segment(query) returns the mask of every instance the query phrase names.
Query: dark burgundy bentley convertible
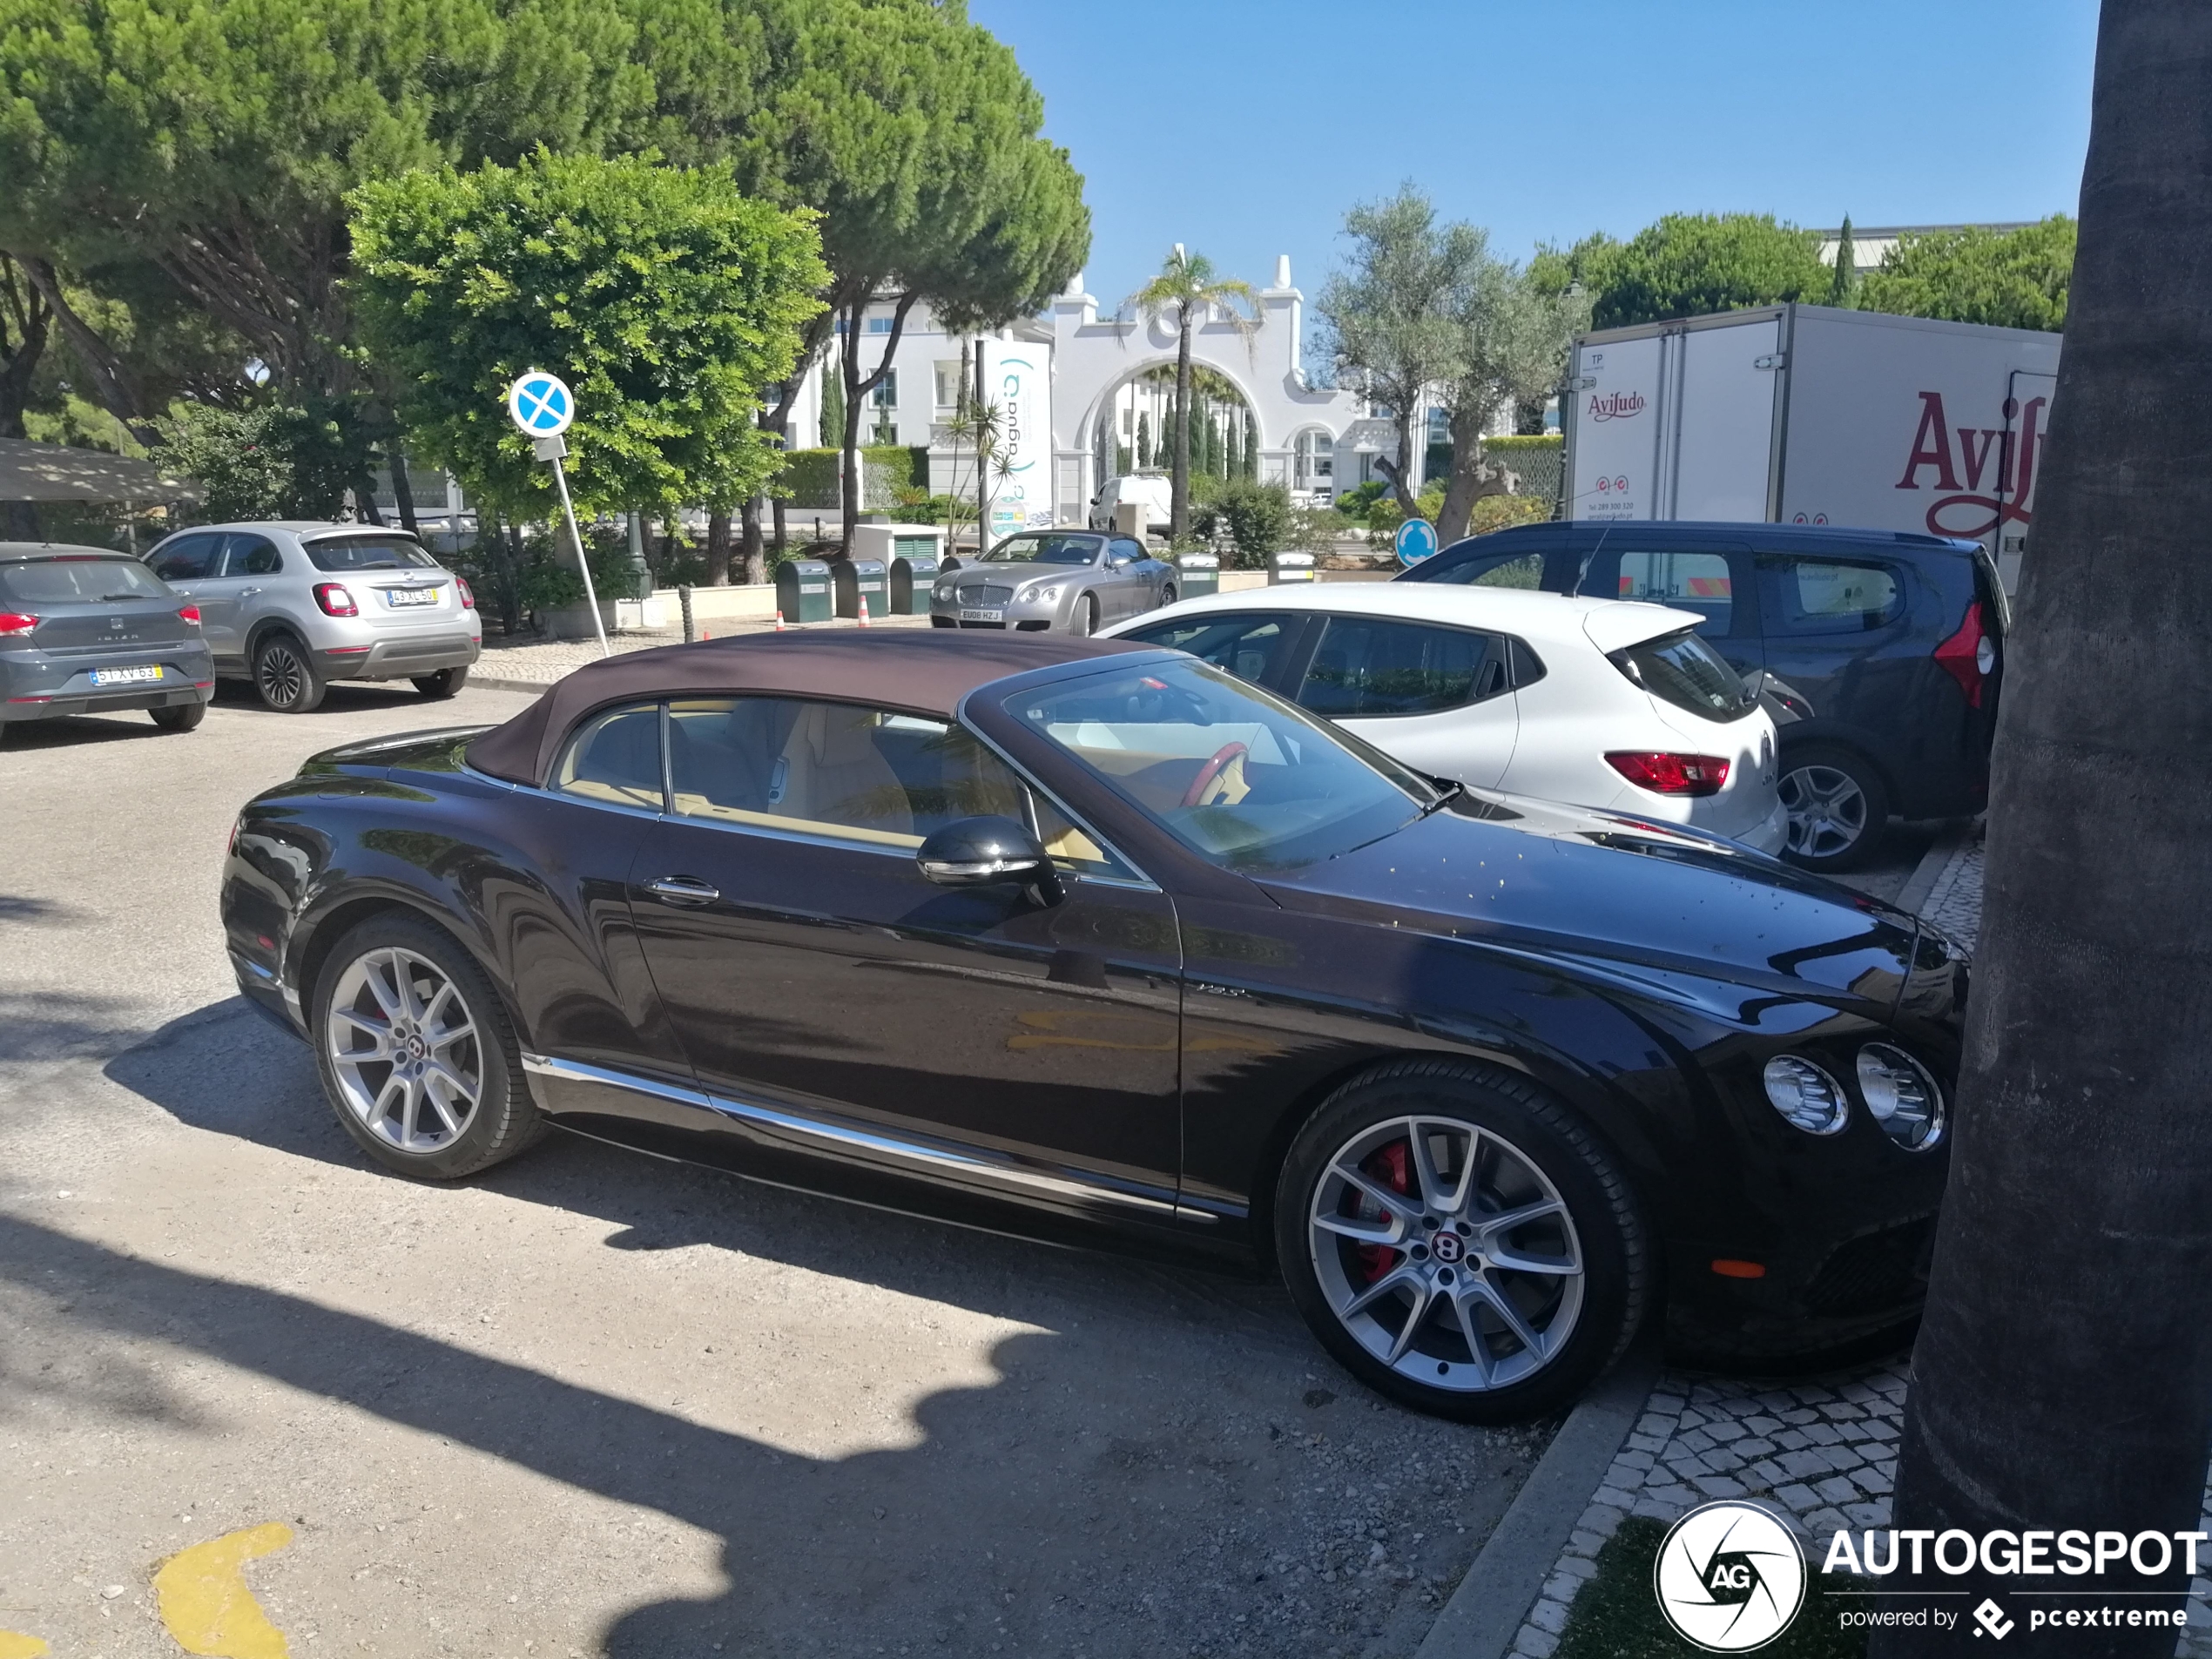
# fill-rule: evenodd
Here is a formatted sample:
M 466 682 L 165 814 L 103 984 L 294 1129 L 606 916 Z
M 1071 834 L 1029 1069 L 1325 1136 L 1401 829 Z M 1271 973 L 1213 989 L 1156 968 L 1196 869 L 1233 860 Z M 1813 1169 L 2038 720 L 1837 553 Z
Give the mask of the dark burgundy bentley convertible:
M 246 995 L 313 1046 L 339 1121 L 370 1155 L 404 1175 L 458 1178 L 522 1150 L 546 1123 L 866 1202 L 1070 1239 L 1115 1234 L 1279 1270 L 1322 1343 L 1373 1387 L 1427 1411 L 1500 1422 L 1557 1408 L 1616 1357 L 1657 1304 L 1678 1346 L 1753 1359 L 1837 1349 L 1897 1332 L 1916 1315 L 1944 1172 L 1966 966 L 1944 939 L 1888 908 L 1725 843 L 1642 822 L 1440 786 L 1252 686 L 1178 653 L 1112 641 L 875 631 L 762 636 L 619 657 L 577 671 L 502 727 L 428 733 L 330 751 L 241 813 L 222 891 L 228 946 Z

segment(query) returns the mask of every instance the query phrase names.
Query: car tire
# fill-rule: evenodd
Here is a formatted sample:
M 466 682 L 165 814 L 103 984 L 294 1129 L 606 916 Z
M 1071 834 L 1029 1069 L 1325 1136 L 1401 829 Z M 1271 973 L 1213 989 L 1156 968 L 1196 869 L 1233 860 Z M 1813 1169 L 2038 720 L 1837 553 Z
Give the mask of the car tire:
M 1163 588 L 1158 608 L 1170 606 L 1177 601 L 1177 593 L 1171 583 Z
M 331 950 L 312 990 L 309 1031 L 326 1095 L 342 1129 L 374 1160 L 395 1173 L 425 1181 L 458 1180 L 515 1156 L 537 1139 L 545 1126 L 524 1082 L 518 1041 L 504 1003 L 470 954 L 448 933 L 420 917 L 387 911 L 351 928 Z
M 1071 632 L 1077 637 L 1088 637 L 1095 634 L 1099 624 L 1099 607 L 1096 595 L 1085 593 L 1080 597 L 1076 606 L 1071 624 Z
M 466 665 L 444 669 L 429 675 L 413 677 L 411 682 L 420 694 L 430 700 L 446 700 L 456 695 L 465 685 L 469 671 Z
M 1464 1422 L 1499 1425 L 1531 1421 L 1566 1407 L 1625 1352 L 1646 1318 L 1653 1268 L 1645 1222 L 1633 1190 L 1591 1128 L 1557 1098 L 1512 1073 L 1467 1062 L 1420 1060 L 1397 1062 L 1351 1081 L 1322 1103 L 1293 1139 L 1276 1187 L 1273 1233 L 1278 1264 L 1293 1301 L 1324 1347 L 1367 1387 L 1420 1411 Z M 1373 1196 L 1388 1188 L 1408 1195 L 1396 1212 Z M 1413 1148 L 1414 1125 L 1428 1150 L 1426 1175 Z M 1494 1232 L 1483 1217 L 1527 1217 Z
M 300 713 L 313 711 L 323 700 L 327 683 L 314 665 L 310 651 L 295 636 L 275 631 L 265 637 L 256 648 L 253 658 L 253 684 L 264 705 L 278 712 Z
M 153 723 L 164 732 L 182 732 L 193 731 L 204 722 L 206 706 L 203 702 L 187 705 L 160 707 L 149 711 Z
M 1868 861 L 1885 838 L 1890 809 L 1890 792 L 1878 770 L 1857 752 L 1839 745 L 1811 744 L 1784 751 L 1777 789 L 1789 819 L 1784 856 L 1799 867 L 1821 873 L 1847 871 Z

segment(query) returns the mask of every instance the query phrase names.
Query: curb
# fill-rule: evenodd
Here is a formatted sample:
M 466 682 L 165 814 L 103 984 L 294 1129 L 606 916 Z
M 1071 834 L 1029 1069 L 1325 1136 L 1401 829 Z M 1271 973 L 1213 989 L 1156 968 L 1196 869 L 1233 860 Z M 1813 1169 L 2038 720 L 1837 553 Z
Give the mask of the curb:
M 478 676 L 472 672 L 464 690 L 478 689 L 520 692 L 535 695 L 550 689 L 558 680 L 536 681 L 505 678 Z
M 1638 1420 L 1660 1372 L 1657 1343 L 1648 1335 L 1572 1410 L 1418 1649 L 1414 1659 L 1500 1659 L 1507 1653 L 1608 1470 Z
M 1934 840 L 1893 902 L 1896 908 L 1912 915 L 1919 916 L 1933 890 L 1957 854 L 1973 841 L 1980 830 L 1979 819 L 1962 819 L 1946 827 Z

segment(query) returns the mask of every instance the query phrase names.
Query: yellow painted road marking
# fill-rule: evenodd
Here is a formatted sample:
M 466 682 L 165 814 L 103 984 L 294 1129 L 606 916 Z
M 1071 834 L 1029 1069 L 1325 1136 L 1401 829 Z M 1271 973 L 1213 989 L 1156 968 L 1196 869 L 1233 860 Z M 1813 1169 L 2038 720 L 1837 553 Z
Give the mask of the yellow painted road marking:
M 48 1643 L 37 1638 L 16 1632 L 0 1630 L 0 1659 L 39 1659 L 50 1652 Z
M 290 1659 L 286 1639 L 267 1619 L 248 1588 L 242 1570 L 246 1562 L 285 1548 L 293 1541 L 292 1528 L 281 1523 L 266 1523 L 185 1549 L 164 1563 L 152 1580 L 165 1629 L 188 1653 L 216 1659 Z

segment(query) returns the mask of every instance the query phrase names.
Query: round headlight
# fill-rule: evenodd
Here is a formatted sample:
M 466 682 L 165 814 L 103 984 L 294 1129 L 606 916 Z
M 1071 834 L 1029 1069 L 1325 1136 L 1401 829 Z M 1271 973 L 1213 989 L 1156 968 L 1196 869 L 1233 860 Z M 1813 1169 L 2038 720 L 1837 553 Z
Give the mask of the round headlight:
M 1769 1062 L 1764 1070 L 1764 1088 L 1771 1104 L 1791 1124 L 1811 1135 L 1824 1136 L 1840 1132 L 1847 1120 L 1848 1101 L 1842 1086 L 1821 1067 L 1795 1055 L 1781 1055 Z
M 1909 1150 L 1931 1149 L 1940 1138 L 1946 1124 L 1942 1092 L 1926 1070 L 1904 1051 L 1889 1044 L 1870 1043 L 1860 1049 L 1855 1066 L 1861 1093 L 1869 1110 L 1893 1141 Z
M 1027 597 L 1034 602 L 1048 604 L 1056 603 L 1061 594 L 1060 585 L 1055 584 L 1034 590 Z

